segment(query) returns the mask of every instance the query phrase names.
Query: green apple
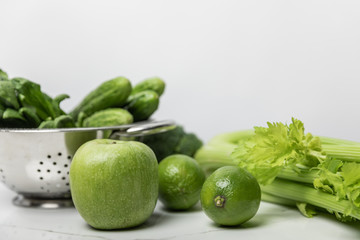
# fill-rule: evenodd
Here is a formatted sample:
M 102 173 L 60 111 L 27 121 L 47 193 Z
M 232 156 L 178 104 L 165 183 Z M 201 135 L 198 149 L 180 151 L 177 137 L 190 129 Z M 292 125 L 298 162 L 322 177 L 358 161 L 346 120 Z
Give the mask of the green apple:
M 76 152 L 73 158 L 70 169 L 70 187 L 73 201 L 76 208 L 80 214 L 89 225 L 97 229 L 119 229 L 137 226 L 144 222 L 150 217 L 154 210 L 158 196 L 158 164 L 154 153 L 148 146 L 142 143 L 134 141 L 123 141 L 107 139 L 96 139 L 83 144 Z

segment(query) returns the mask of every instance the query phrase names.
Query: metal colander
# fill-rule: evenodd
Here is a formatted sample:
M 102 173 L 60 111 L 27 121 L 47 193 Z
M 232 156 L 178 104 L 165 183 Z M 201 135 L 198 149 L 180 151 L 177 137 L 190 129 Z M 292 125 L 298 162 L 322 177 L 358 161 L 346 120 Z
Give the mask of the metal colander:
M 84 128 L 54 129 L 0 129 L 0 180 L 9 188 L 18 194 L 13 201 L 14 205 L 45 208 L 56 208 L 68 206 L 72 206 L 69 182 L 69 171 L 73 155 L 82 144 L 93 139 L 106 137 L 111 139 L 134 140 L 140 140 L 143 136 L 170 130 L 175 127 L 174 122 L 167 120 L 163 121 L 152 121 L 112 127 Z

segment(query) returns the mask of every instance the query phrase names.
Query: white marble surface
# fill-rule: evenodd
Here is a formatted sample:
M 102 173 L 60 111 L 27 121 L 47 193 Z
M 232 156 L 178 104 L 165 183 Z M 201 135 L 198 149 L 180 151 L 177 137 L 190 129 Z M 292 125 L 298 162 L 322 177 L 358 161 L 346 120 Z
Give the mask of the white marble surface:
M 295 210 L 267 203 L 262 203 L 257 215 L 243 226 L 234 228 L 226 228 L 215 225 L 201 210 L 199 205 L 190 212 L 170 212 L 165 210 L 159 202 L 152 217 L 143 225 L 129 230 L 105 231 L 95 230 L 88 226 L 74 208 L 54 210 L 46 210 L 17 207 L 11 203 L 16 194 L 0 184 L 0 240 L 24 240 L 28 239 L 45 240 L 70 240 L 143 239 L 232 239 L 264 239 L 269 240 L 273 239 L 280 240 L 302 239 L 327 240 L 353 240 L 360 239 L 360 224 L 343 224 L 327 216 L 320 216 L 310 219 L 303 217 Z

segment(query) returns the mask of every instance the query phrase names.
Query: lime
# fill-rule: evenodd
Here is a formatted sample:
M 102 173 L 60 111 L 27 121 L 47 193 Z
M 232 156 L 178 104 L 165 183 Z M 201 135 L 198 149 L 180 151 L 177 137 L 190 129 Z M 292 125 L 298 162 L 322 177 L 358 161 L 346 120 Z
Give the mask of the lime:
M 167 157 L 159 163 L 159 199 L 167 208 L 175 210 L 184 210 L 188 209 L 194 205 L 199 201 L 201 189 L 205 179 L 205 175 L 204 173 L 196 161 L 192 158 L 188 156 L 180 154 L 176 154 Z
M 201 191 L 201 203 L 203 210 L 208 217 L 218 224 L 228 226 L 233 226 L 241 224 L 251 219 L 257 212 L 260 204 L 261 196 L 261 191 L 258 182 L 250 173 L 243 169 L 235 166 L 226 166 L 218 169 L 209 176 L 206 180 Z

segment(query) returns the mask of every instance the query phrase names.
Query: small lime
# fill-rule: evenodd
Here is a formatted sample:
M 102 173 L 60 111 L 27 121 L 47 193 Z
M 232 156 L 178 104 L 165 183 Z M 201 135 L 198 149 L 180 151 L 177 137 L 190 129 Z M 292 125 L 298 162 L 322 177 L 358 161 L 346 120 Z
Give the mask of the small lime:
M 201 191 L 201 205 L 206 215 L 216 223 L 227 226 L 233 226 L 241 224 L 251 219 L 257 213 L 261 199 L 261 191 L 258 182 L 250 173 L 243 169 L 235 166 L 227 166 L 218 169 L 209 176 L 206 180 Z
M 159 163 L 159 198 L 166 208 L 177 210 L 184 210 L 188 209 L 197 203 L 200 198 L 200 192 L 206 176 L 196 161 L 192 158 L 188 156 L 180 154 L 176 154 L 167 157 Z

